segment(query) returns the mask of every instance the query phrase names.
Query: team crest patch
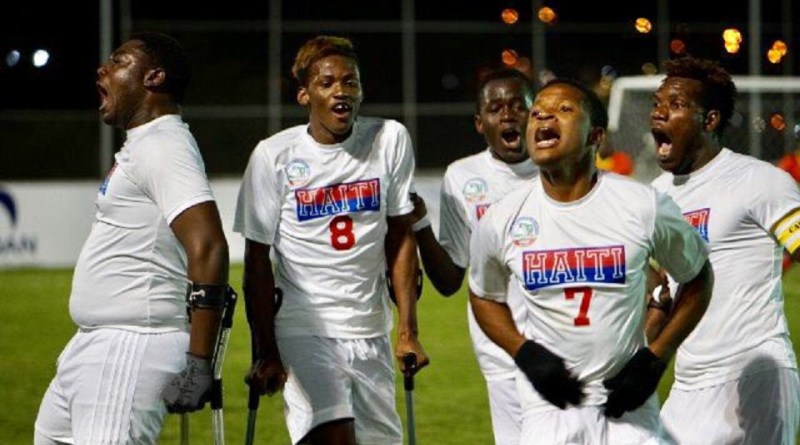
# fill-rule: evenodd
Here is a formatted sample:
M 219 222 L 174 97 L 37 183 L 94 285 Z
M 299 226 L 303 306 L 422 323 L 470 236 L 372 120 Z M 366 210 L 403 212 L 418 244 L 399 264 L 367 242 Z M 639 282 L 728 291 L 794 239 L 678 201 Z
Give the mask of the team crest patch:
M 466 182 L 463 189 L 463 193 L 466 200 L 471 203 L 481 202 L 485 200 L 488 192 L 488 184 L 481 178 L 472 178 Z
M 688 212 L 683 214 L 684 218 L 698 233 L 702 237 L 704 241 L 709 242 L 708 226 L 710 215 L 710 208 L 706 208 Z
M 295 159 L 288 163 L 285 168 L 285 172 L 288 182 L 291 187 L 303 186 L 308 182 L 311 174 L 309 164 L 302 160 Z
M 531 217 L 518 217 L 513 223 L 510 231 L 510 235 L 514 244 L 519 247 L 526 247 L 534 244 L 539 235 L 540 230 L 537 221 Z

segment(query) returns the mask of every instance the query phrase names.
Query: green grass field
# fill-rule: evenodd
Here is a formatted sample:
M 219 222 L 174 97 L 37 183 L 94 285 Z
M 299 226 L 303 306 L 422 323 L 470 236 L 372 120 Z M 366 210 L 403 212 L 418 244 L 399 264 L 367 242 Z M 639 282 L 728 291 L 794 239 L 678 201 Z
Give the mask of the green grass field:
M 0 400 L 4 400 L 4 411 L 0 418 L 0 444 L 32 444 L 33 424 L 42 395 L 54 373 L 57 356 L 75 330 L 68 313 L 68 299 L 72 270 L 12 270 L 0 272 L 4 308 L 0 313 L 0 353 Z M 448 299 L 439 297 L 427 283 L 425 295 L 420 302 L 419 312 L 421 339 L 433 363 L 418 375 L 414 399 L 418 442 L 424 444 L 492 444 L 492 438 L 484 383 L 472 353 L 466 322 L 466 290 Z M 247 414 L 247 397 L 243 377 L 249 363 L 249 334 L 241 304 L 234 323 L 231 342 L 225 362 L 225 423 L 227 444 L 243 444 Z M 259 412 L 256 436 L 257 443 L 264 445 L 287 445 L 289 441 L 283 421 L 281 397 L 263 398 Z M 800 266 L 795 266 L 784 279 L 787 312 L 797 352 L 800 338 Z M 211 443 L 210 410 L 190 415 L 191 442 L 195 444 Z M 160 444 L 178 444 L 179 423 L 177 416 L 169 416 L 164 428 Z M 231 270 L 232 284 L 240 290 L 241 267 L 237 266 Z M 404 416 L 402 383 L 398 380 L 398 411 Z M 672 378 L 671 372 L 664 379 L 659 390 L 663 400 Z

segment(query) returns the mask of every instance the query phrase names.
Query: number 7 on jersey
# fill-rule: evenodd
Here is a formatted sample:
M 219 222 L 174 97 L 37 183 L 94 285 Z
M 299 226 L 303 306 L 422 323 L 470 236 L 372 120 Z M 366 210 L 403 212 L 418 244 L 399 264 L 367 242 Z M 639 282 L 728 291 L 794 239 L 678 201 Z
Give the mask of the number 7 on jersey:
M 574 300 L 576 295 L 581 295 L 580 304 L 578 314 L 573 320 L 575 326 L 588 326 L 590 323 L 590 319 L 588 316 L 588 312 L 590 305 L 593 291 L 591 287 L 582 287 L 565 288 L 565 298 L 568 300 Z

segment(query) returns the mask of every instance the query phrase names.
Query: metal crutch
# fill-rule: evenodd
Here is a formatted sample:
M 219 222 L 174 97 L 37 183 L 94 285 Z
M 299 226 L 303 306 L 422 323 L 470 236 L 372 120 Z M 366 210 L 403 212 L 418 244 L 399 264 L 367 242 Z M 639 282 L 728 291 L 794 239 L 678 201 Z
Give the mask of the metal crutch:
M 221 327 L 215 347 L 212 364 L 213 376 L 211 398 L 210 402 L 212 411 L 212 423 L 214 438 L 214 445 L 224 445 L 223 391 L 222 378 L 222 372 L 225 354 L 229 342 L 236 302 L 237 295 L 233 289 L 229 287 L 226 293 L 226 297 L 222 318 Z
M 415 425 L 413 404 L 414 374 L 409 373 L 404 376 L 405 399 L 406 411 L 406 421 L 407 427 L 408 445 L 416 445 Z M 403 357 L 403 362 L 406 370 L 410 370 L 416 367 L 417 359 L 415 353 L 406 353 Z

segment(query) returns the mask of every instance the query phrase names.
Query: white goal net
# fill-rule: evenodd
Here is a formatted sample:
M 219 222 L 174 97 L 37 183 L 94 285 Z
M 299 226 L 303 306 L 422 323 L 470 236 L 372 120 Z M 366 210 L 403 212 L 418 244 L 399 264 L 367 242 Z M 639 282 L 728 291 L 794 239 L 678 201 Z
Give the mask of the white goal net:
M 797 149 L 800 142 L 800 77 L 769 77 L 733 76 L 738 92 L 738 97 L 734 114 L 722 137 L 723 145 L 735 151 L 749 154 L 769 162 L 775 162 L 784 154 Z M 613 84 L 609 100 L 609 142 L 614 149 L 628 153 L 634 161 L 634 177 L 648 183 L 661 172 L 655 160 L 654 142 L 649 127 L 649 118 L 652 107 L 652 95 L 663 79 L 663 75 L 620 77 Z

